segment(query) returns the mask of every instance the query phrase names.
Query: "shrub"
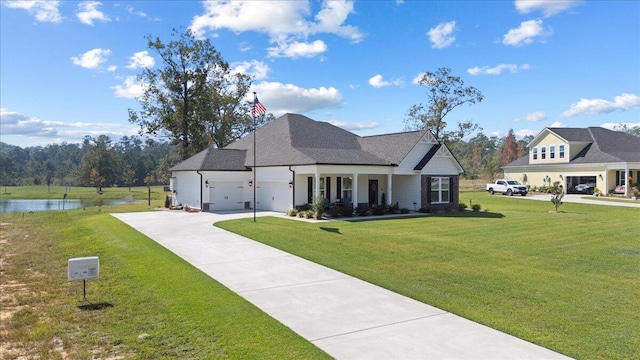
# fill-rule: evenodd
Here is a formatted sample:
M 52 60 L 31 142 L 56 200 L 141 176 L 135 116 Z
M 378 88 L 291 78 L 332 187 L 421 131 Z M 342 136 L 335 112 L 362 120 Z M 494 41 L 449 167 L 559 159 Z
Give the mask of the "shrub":
M 373 205 L 370 208 L 372 215 L 381 215 L 385 214 L 385 208 L 382 206 L 375 204 Z
M 477 212 L 481 210 L 481 205 L 479 204 L 473 204 L 471 208 L 472 208 L 473 211 Z
M 348 206 L 341 206 L 337 207 L 339 210 L 339 214 L 342 216 L 348 217 L 352 217 L 354 214 L 353 208 Z
M 458 204 L 458 210 L 460 211 L 464 211 L 468 207 L 464 202 L 463 204 L 462 202 Z
M 402 208 L 399 210 L 401 214 L 406 214 L 410 213 L 410 210 L 407 208 Z
M 400 213 L 400 208 L 398 202 L 396 202 L 396 203 L 389 206 L 387 210 L 389 214 L 396 214 Z
M 313 216 L 314 218 L 314 212 L 315 214 L 314 210 L 306 210 L 304 213 L 304 217 L 308 219 L 312 218 Z
M 290 209 L 287 213 L 288 216 L 290 216 L 294 217 L 298 215 L 299 211 L 296 209 Z
M 313 217 L 316 219 L 321 219 L 323 215 L 325 207 L 324 203 L 324 199 L 318 194 L 313 204 L 312 210 L 313 212 Z
M 165 208 L 169 208 L 171 204 L 171 200 L 170 196 L 167 195 L 165 199 L 165 203 L 164 204 Z
M 301 218 L 305 217 L 306 211 L 309 211 L 307 210 L 302 210 L 298 212 L 297 215 L 300 219 Z
M 418 211 L 418 212 L 423 213 L 428 213 L 430 212 L 430 208 L 428 207 L 421 207 Z
M 366 205 L 362 205 L 364 206 L 358 206 L 356 210 L 356 214 L 359 216 L 368 216 L 369 214 L 369 207 Z

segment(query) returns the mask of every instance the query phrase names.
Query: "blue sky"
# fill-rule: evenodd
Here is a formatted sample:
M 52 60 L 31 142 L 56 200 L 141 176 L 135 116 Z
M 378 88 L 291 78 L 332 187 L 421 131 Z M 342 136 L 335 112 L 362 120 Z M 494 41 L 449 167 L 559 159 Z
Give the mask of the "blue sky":
M 319 121 L 327 121 L 361 135 L 368 135 L 404 131 L 407 110 L 413 105 L 426 102 L 425 89 L 413 81 L 422 73 L 444 67 L 484 93 L 483 103 L 458 107 L 444 119 L 451 124 L 469 119 L 480 124 L 485 134 L 503 136 L 512 128 L 519 137 L 536 134 L 545 127 L 576 127 L 601 126 L 612 128 L 617 124 L 640 125 L 640 2 L 632 1 L 352 1 L 234 1 L 2 1 L 0 7 L 0 141 L 23 147 L 65 142 L 80 142 L 84 136 L 106 134 L 115 141 L 138 133 L 137 125 L 128 123 L 127 109 L 138 109 L 136 98 L 144 85 L 135 82 L 143 67 L 161 66 L 156 54 L 146 47 L 146 34 L 169 42 L 172 28 L 188 28 L 201 37 L 207 37 L 235 70 L 255 76 L 254 87 L 261 101 L 276 117 L 288 112 L 301 113 Z

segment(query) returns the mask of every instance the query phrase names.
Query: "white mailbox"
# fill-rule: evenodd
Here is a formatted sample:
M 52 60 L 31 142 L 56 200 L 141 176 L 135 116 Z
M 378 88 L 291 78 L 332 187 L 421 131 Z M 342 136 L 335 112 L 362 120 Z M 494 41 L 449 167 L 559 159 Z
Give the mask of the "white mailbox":
M 88 257 L 72 258 L 68 260 L 68 280 L 84 280 L 86 279 L 97 278 L 99 274 L 99 259 L 96 255 L 96 257 Z

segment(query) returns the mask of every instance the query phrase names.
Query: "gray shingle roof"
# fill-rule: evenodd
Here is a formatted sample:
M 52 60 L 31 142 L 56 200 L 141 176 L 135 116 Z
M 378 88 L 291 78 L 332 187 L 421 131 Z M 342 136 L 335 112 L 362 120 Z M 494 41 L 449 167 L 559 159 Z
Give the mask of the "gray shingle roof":
M 371 165 L 394 166 L 399 164 L 424 135 L 426 131 L 417 131 L 362 137 L 328 123 L 315 121 L 300 114 L 286 114 L 260 128 L 256 132 L 257 166 L 313 165 L 318 164 L 351 165 Z M 211 148 L 199 153 L 170 169 L 171 171 L 188 170 L 239 170 L 253 167 L 253 132 L 222 149 Z
M 582 151 L 571 159 L 569 163 L 574 164 L 613 163 L 614 162 L 640 162 L 640 138 L 622 132 L 610 130 L 599 127 L 590 127 L 588 128 L 548 128 L 548 130 L 570 142 L 585 142 L 590 143 Z M 529 165 L 529 156 L 527 155 L 508 164 L 504 167 L 521 166 Z

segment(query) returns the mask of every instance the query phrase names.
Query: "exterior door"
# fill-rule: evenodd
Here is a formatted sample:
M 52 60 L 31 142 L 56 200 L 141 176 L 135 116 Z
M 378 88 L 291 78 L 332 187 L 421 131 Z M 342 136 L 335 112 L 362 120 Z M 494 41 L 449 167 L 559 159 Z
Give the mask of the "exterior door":
M 375 204 L 378 204 L 378 180 L 369 180 L 369 206 L 371 206 Z

